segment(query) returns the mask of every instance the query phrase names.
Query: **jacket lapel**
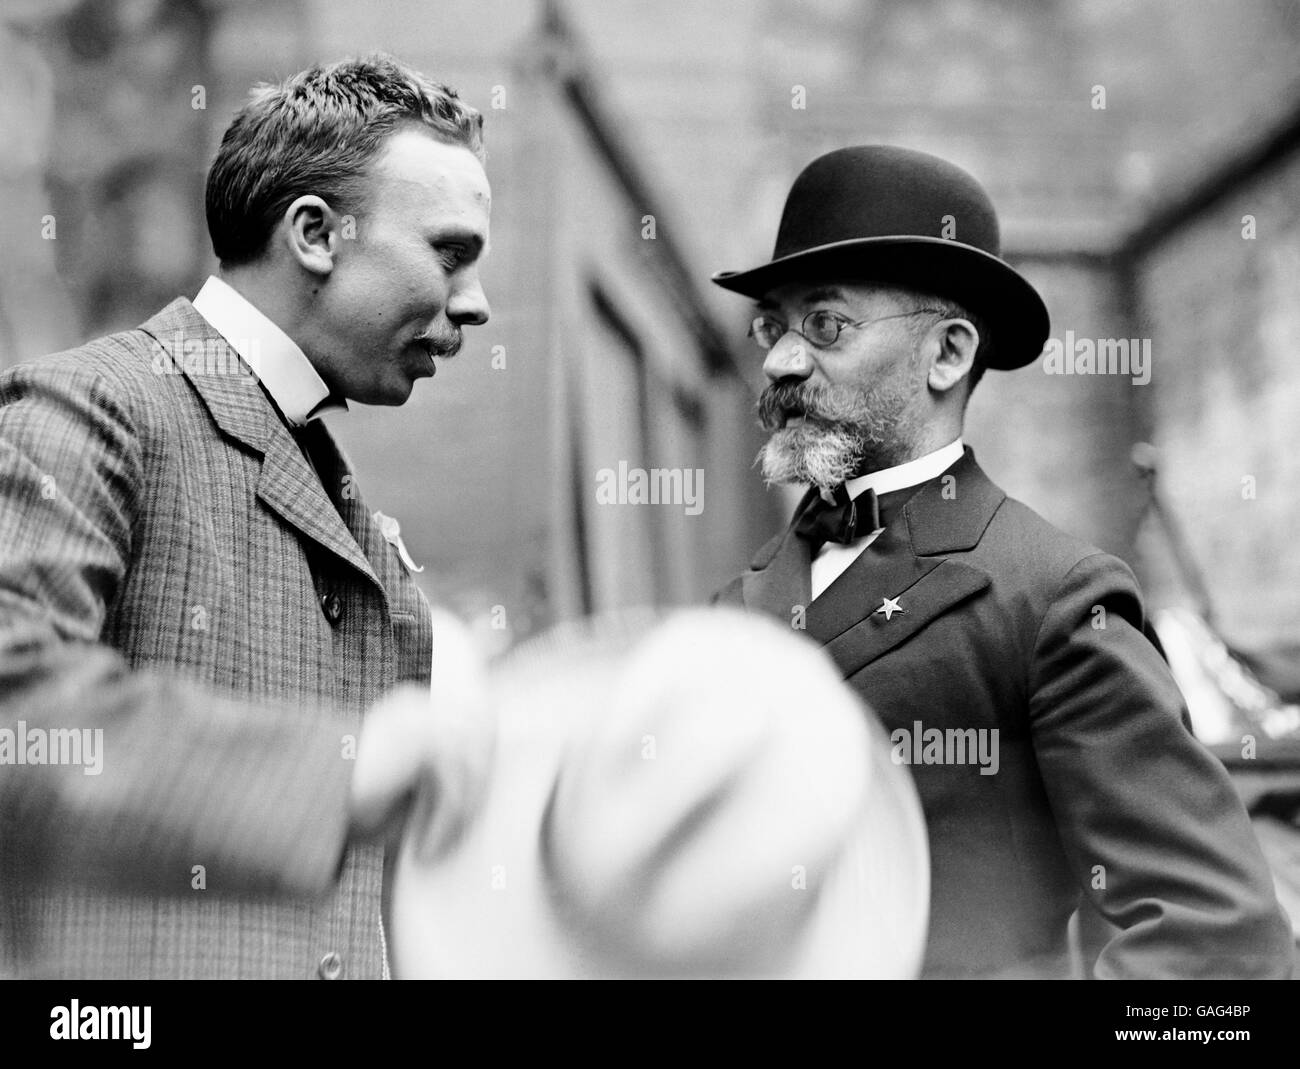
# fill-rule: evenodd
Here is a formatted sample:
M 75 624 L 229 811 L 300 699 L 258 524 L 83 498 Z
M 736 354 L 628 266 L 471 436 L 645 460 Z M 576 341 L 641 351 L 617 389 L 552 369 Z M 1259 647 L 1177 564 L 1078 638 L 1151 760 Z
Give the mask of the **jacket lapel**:
M 939 616 L 986 588 L 991 580 L 987 573 L 947 556 L 974 548 L 1005 496 L 983 475 L 968 448 L 962 458 L 941 476 L 924 484 L 885 531 L 809 606 L 806 622 L 809 636 L 824 646 L 847 678 L 915 634 Z M 896 611 L 886 606 L 886 598 L 899 604 Z
M 763 547 L 751 562 L 751 570 L 742 577 L 742 599 L 747 610 L 768 613 L 790 626 L 798 608 L 807 609 L 811 600 L 811 560 L 807 543 L 794 534 L 798 518 L 811 500 L 813 492 L 809 491 L 795 511 L 794 519 L 783 533 Z
M 842 629 L 838 622 L 828 629 L 817 609 L 822 598 L 814 602 L 808 615 L 809 634 L 823 645 L 846 679 L 902 643 L 961 602 L 983 590 L 990 584 L 990 575 L 978 569 L 953 560 L 913 561 L 914 567 L 906 571 L 891 564 L 859 589 L 860 600 L 856 618 Z M 885 615 L 886 600 L 897 603 L 898 609 Z
M 872 614 L 885 598 L 894 598 L 909 590 L 942 563 L 941 559 L 921 559 L 912 552 L 905 524 L 901 519 L 885 530 L 810 606 L 807 619 L 809 636 L 824 645 Z M 888 622 L 891 626 L 882 630 L 890 634 L 900 630 L 901 617 L 895 614 Z M 904 603 L 903 615 L 912 616 L 914 612 Z
M 395 563 L 395 554 L 382 535 L 377 522 L 372 516 L 356 488 L 355 470 L 322 420 L 318 429 L 329 454 L 330 470 L 328 477 L 338 486 L 345 488 L 333 505 L 341 516 L 349 532 L 371 565 L 385 592 L 396 589 L 395 584 L 401 566 Z
M 361 526 L 354 533 L 325 493 L 319 478 L 309 465 L 293 437 L 272 412 L 272 418 L 278 430 L 273 429 L 268 443 L 257 491 L 259 499 L 304 535 L 344 560 L 378 585 L 378 581 L 367 555 L 359 544 L 359 536 L 364 537 Z M 349 506 L 365 515 L 358 498 Z
M 184 374 L 200 396 L 220 431 L 262 455 L 263 463 L 257 489 L 258 498 L 294 528 L 378 584 L 371 564 L 321 485 L 320 481 L 258 384 L 249 367 L 185 298 L 177 299 L 141 326 L 162 348 L 154 357 L 155 371 Z

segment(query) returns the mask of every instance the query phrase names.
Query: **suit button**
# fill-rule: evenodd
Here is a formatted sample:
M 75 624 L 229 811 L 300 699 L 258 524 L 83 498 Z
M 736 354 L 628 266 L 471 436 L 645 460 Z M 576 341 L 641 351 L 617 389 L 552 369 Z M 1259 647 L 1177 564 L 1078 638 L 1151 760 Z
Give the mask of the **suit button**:
M 321 979 L 334 980 L 341 978 L 343 971 L 343 963 L 339 953 L 331 952 L 323 956 L 318 967 L 318 973 Z
M 321 596 L 321 604 L 325 615 L 331 624 L 337 624 L 343 614 L 343 605 L 341 599 L 337 593 L 331 592 Z

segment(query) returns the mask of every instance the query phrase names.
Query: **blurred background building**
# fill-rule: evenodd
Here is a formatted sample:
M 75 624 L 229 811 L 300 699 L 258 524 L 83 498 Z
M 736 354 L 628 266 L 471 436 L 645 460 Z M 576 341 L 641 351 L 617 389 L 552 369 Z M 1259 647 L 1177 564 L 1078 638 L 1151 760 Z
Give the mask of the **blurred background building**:
M 803 164 L 830 147 L 881 140 L 934 152 L 967 168 L 985 183 L 1002 215 L 1005 252 L 1046 295 L 1056 338 L 1150 340 L 1150 382 L 1123 375 L 1050 375 L 1044 365 L 986 377 L 972 401 L 966 437 L 993 478 L 1055 523 L 1131 561 L 1157 607 L 1191 599 L 1129 456 L 1136 441 L 1157 445 L 1162 485 L 1227 636 L 1246 646 L 1300 641 L 1300 450 L 1300 64 L 1300 6 L 1292 0 L 820 0 L 562 0 L 11 0 L 0 9 L 0 366 L 140 322 L 179 293 L 192 297 L 214 265 L 203 220 L 203 178 L 222 130 L 252 84 L 347 55 L 382 48 L 453 86 L 484 112 L 495 213 L 484 281 L 494 312 L 450 365 L 400 409 L 361 408 L 330 422 L 357 465 L 370 507 L 397 516 L 429 596 L 479 624 L 484 638 L 503 646 L 559 618 L 628 604 L 698 602 L 738 570 L 788 515 L 789 496 L 764 489 L 752 461 L 762 440 L 752 413 L 762 365 L 746 338 L 747 302 L 709 286 L 709 273 L 768 259 L 786 189 Z M 603 504 L 597 489 L 619 467 L 702 473 L 698 514 L 680 504 Z

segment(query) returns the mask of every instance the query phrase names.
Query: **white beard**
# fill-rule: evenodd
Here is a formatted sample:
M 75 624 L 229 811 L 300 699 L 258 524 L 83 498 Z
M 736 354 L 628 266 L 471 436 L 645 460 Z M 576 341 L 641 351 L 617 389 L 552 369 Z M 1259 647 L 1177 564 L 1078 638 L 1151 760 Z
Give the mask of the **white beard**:
M 772 434 L 758 456 L 766 483 L 811 484 L 822 490 L 831 490 L 857 475 L 898 464 L 909 457 L 917 419 L 909 410 L 909 403 L 917 388 L 896 377 L 894 381 L 878 381 L 866 386 L 842 385 L 799 386 L 777 385 L 766 389 L 759 402 L 760 421 Z M 782 409 L 803 410 L 804 420 L 791 424 Z
M 861 436 L 852 429 L 840 424 L 816 424 L 807 422 L 800 426 L 788 427 L 775 431 L 760 452 L 758 459 L 766 484 L 813 484 L 820 489 L 829 490 L 842 484 L 854 474 L 862 459 L 863 447 Z

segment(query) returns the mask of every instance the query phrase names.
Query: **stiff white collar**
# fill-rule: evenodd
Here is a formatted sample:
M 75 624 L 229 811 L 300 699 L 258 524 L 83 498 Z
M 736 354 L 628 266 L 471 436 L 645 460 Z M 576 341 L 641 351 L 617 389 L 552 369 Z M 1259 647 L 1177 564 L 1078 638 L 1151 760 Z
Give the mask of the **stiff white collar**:
M 276 324 L 229 284 L 211 275 L 192 302 L 195 308 L 241 357 L 265 386 L 275 404 L 293 426 L 301 426 L 326 412 L 347 410 L 346 403 L 331 397 L 328 388 L 299 346 Z
M 958 437 L 955 441 L 935 451 L 903 464 L 873 472 L 848 480 L 845 485 L 850 498 L 855 498 L 870 488 L 879 495 L 921 484 L 938 476 L 963 456 L 964 449 L 962 437 Z

